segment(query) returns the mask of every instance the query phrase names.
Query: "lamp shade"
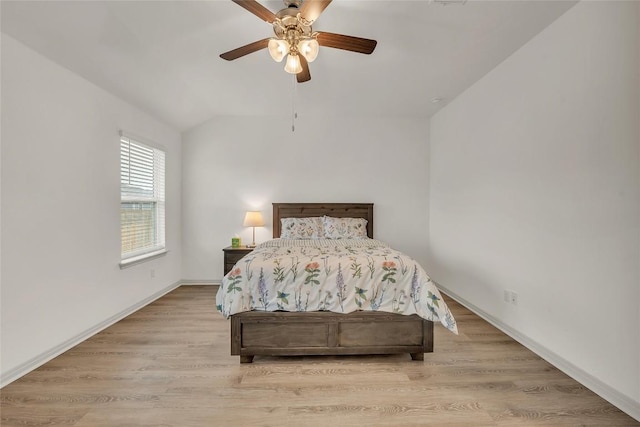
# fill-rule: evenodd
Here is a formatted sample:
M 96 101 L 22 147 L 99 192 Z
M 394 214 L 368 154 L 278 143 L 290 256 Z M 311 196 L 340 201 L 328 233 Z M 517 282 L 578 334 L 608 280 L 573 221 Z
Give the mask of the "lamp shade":
M 305 39 L 301 40 L 298 44 L 298 51 L 305 57 L 308 62 L 313 62 L 316 58 L 318 54 L 319 50 L 319 44 L 317 40 L 313 38 Z
M 265 224 L 262 215 L 260 211 L 248 211 L 245 216 L 243 225 L 246 227 L 257 227 L 264 226 Z
M 285 67 L 285 71 L 291 74 L 297 74 L 301 72 L 302 70 L 302 66 L 301 66 L 299 58 L 297 54 L 288 54 L 287 59 Z
M 285 40 L 277 39 L 270 39 L 268 43 L 268 49 L 269 53 L 273 59 L 277 62 L 281 62 L 284 58 L 285 55 L 289 52 L 289 48 L 288 44 Z

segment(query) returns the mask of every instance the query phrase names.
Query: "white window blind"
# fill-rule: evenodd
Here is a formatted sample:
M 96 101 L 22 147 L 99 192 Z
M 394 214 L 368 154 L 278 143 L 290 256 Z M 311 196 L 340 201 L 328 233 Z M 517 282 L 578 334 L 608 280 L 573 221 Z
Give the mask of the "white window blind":
M 121 158 L 121 259 L 124 260 L 165 249 L 165 152 L 132 139 L 123 135 L 120 140 Z

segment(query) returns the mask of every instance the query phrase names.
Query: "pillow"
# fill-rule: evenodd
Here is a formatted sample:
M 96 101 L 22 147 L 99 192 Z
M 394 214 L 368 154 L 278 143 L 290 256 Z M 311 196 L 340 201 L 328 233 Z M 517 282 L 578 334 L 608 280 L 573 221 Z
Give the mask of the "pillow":
M 322 217 L 307 217 L 305 218 L 281 218 L 281 238 L 286 239 L 316 239 L 324 237 Z
M 367 227 L 366 229 L 367 221 L 363 218 L 339 218 L 324 216 L 323 219 L 324 237 L 332 239 L 364 238 L 367 238 Z

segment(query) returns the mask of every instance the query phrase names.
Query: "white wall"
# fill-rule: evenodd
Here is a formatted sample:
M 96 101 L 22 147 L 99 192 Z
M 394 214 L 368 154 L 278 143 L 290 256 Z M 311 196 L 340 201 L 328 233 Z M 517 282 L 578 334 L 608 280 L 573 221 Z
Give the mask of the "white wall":
M 578 4 L 431 119 L 430 246 L 429 272 L 446 290 L 467 302 L 538 349 L 640 420 L 640 200 L 640 32 L 639 2 L 583 2 Z M 517 307 L 502 301 L 504 288 L 516 291 L 520 297 Z
M 2 115 L 1 119 L 2 223 L 1 317 L 2 321 L 1 370 L 3 384 L 37 365 L 97 326 L 177 283 L 181 277 L 181 223 L 180 212 L 181 146 L 179 133 L 47 59 L 3 33 L 2 38 Z M 167 149 L 167 245 L 170 252 L 165 256 L 143 264 L 120 270 L 119 197 L 119 128 L 158 142 Z M 155 278 L 151 278 L 150 269 L 155 269 Z
M 223 247 L 228 246 L 233 235 L 239 233 L 244 243 L 251 243 L 251 229 L 242 228 L 244 212 L 249 209 L 261 209 L 268 227 L 256 229 L 256 242 L 262 242 L 272 237 L 272 202 L 374 202 L 374 236 L 392 245 L 420 261 L 426 258 L 427 235 L 428 125 L 418 118 L 306 117 L 301 110 L 295 133 L 291 132 L 290 119 L 286 117 L 226 117 L 212 120 L 183 135 L 183 271 L 184 279 L 216 281 L 223 277 Z

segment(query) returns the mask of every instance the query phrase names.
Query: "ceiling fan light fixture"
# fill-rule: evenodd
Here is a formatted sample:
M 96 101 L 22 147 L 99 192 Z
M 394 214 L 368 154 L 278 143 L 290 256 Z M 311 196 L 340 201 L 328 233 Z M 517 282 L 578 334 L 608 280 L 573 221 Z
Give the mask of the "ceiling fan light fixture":
M 313 62 L 317 58 L 319 51 L 319 45 L 318 41 L 314 38 L 305 39 L 301 40 L 298 44 L 298 50 L 305 58 L 309 62 Z
M 284 66 L 285 71 L 291 74 L 297 74 L 301 72 L 302 71 L 302 67 L 300 61 L 300 60 L 297 54 L 292 54 L 290 53 L 287 57 L 287 59 L 285 67 Z
M 260 50 L 267 49 L 273 60 L 281 63 L 286 55 L 285 72 L 296 75 L 295 81 L 301 83 L 308 82 L 311 78 L 308 64 L 314 61 L 319 53 L 319 46 L 366 54 L 372 54 L 378 41 L 369 39 L 341 34 L 325 32 L 314 32 L 312 26 L 332 0 L 284 0 L 285 8 L 274 13 L 261 4 L 259 0 L 230 0 L 240 6 L 263 21 L 271 24 L 274 35 L 220 54 L 221 58 L 227 61 L 231 61 Z M 431 2 L 440 1 L 465 2 L 469 0 L 427 0 Z
M 273 60 L 277 62 L 281 62 L 287 54 L 289 50 L 288 43 L 284 40 L 271 38 L 268 43 L 268 49 L 269 53 Z

